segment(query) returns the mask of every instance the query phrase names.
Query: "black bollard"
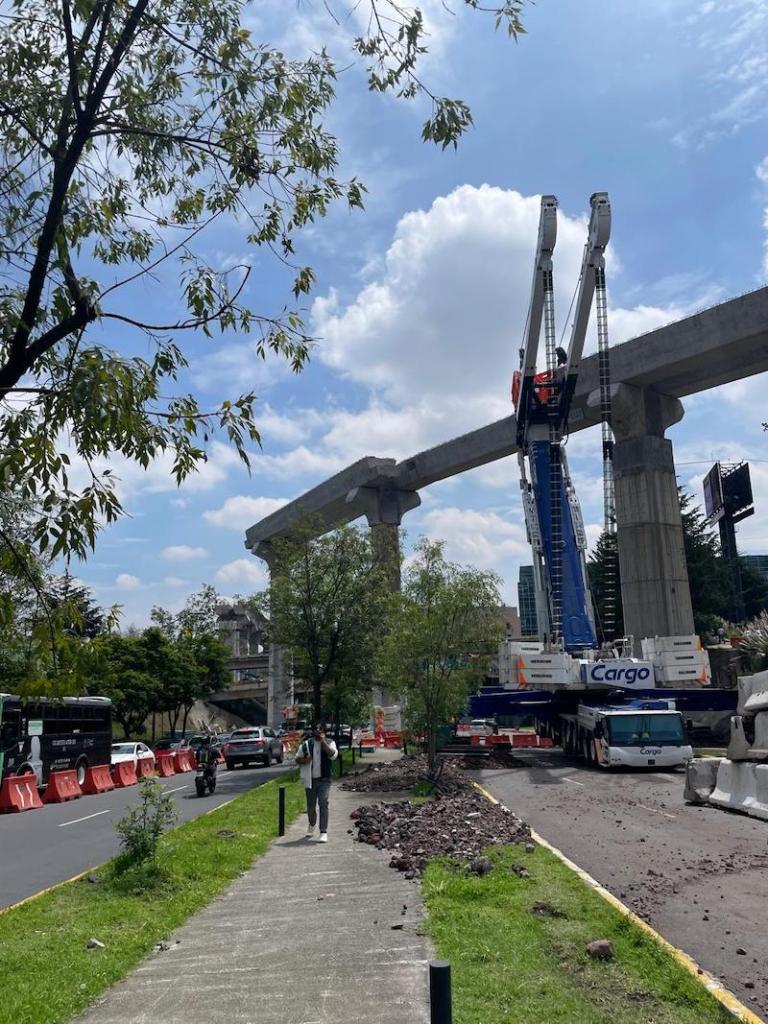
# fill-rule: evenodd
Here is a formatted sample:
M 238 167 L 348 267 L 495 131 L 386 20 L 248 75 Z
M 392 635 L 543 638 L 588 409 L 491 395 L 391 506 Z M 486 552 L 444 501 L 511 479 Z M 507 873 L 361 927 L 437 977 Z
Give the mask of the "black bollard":
M 339 777 L 343 777 L 344 770 L 343 751 L 339 751 Z
M 285 787 L 280 785 L 278 792 L 278 835 L 282 838 L 285 834 Z
M 429 962 L 430 1006 L 430 1024 L 452 1024 L 452 1007 L 450 963 L 446 960 L 438 960 Z
M 354 768 L 356 761 L 355 754 L 355 750 L 354 746 L 350 746 L 351 751 L 352 765 Z

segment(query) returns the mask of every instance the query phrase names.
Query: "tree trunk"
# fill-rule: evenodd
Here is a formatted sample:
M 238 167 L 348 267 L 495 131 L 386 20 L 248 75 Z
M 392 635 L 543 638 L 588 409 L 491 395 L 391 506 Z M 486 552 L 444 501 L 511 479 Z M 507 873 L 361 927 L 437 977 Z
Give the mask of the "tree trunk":
M 182 737 L 186 732 L 187 721 L 190 707 L 185 705 L 184 709 L 184 713 L 182 727 Z
M 319 678 L 315 678 L 313 681 L 313 717 L 316 723 L 322 721 L 322 699 L 321 682 Z

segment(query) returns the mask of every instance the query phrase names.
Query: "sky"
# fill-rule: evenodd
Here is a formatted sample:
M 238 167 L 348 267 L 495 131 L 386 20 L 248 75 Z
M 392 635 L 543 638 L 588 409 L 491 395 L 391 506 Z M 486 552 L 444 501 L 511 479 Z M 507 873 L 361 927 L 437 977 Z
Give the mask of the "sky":
M 475 125 L 454 153 L 420 141 L 425 105 L 369 94 L 347 46 L 358 15 L 333 23 L 321 1 L 263 0 L 249 7 L 248 23 L 255 37 L 299 56 L 325 45 L 344 67 L 329 124 L 341 143 L 341 174 L 359 176 L 368 186 L 365 212 L 337 208 L 301 236 L 298 256 L 318 273 L 305 315 L 318 344 L 300 377 L 276 360 L 257 360 L 254 341 L 238 336 L 194 340 L 188 382 L 204 404 L 254 389 L 262 444 L 248 476 L 232 449 L 215 440 L 200 472 L 177 489 L 163 459 L 147 472 L 119 460 L 112 463 L 129 516 L 103 531 L 92 557 L 73 569 L 103 605 L 122 604 L 124 626 L 146 624 L 153 604 L 175 609 L 205 581 L 227 596 L 263 590 L 267 568 L 244 548 L 245 528 L 364 455 L 402 458 L 511 413 L 509 391 L 527 312 L 541 193 L 556 194 L 560 207 L 554 281 L 558 335 L 567 327 L 567 311 L 576 285 L 592 192 L 610 192 L 614 227 L 606 259 L 612 345 L 764 284 L 768 276 L 768 0 L 580 0 L 579 4 L 540 0 L 523 14 L 528 33 L 515 42 L 496 32 L 486 16 L 433 0 L 423 3 L 431 35 L 422 74 L 434 92 L 467 100 Z M 421 534 L 446 541 L 448 557 L 500 573 L 504 602 L 515 605 L 518 567 L 531 561 L 521 513 L 516 460 L 510 458 L 423 490 L 421 507 L 404 519 L 406 550 Z M 768 412 L 765 375 L 686 399 L 684 419 L 670 430 L 680 481 L 701 501 L 701 480 L 713 460 L 750 459 L 757 514 L 737 528 L 742 553 L 768 553 L 768 436 L 760 427 Z M 599 430 L 574 435 L 567 450 L 591 542 L 599 535 L 602 507 Z M 274 309 L 289 301 L 289 278 L 262 253 L 254 253 L 249 298 L 257 308 Z M 223 260 L 243 258 L 224 232 L 205 243 Z

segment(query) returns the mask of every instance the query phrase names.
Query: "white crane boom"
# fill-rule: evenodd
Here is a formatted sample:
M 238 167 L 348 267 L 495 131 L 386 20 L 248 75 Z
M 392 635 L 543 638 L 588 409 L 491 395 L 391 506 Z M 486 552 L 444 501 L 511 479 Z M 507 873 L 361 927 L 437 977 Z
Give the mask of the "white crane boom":
M 610 238 L 611 226 L 611 208 L 607 192 L 597 192 L 590 197 L 591 212 L 587 242 L 585 246 L 572 327 L 560 398 L 561 421 L 567 422 L 569 408 L 579 373 L 597 279 L 604 279 L 605 258 L 604 254 Z

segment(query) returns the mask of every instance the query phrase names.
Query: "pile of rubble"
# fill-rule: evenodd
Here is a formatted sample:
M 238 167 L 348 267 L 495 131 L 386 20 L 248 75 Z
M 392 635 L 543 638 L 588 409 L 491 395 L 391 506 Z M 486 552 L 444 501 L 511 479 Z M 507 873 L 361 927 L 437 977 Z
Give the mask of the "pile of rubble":
M 437 856 L 447 856 L 458 863 L 469 867 L 482 861 L 481 852 L 492 845 L 518 843 L 531 844 L 530 828 L 512 813 L 499 805 L 492 804 L 474 790 L 447 797 L 439 797 L 420 804 L 404 801 L 391 804 L 378 803 L 358 808 L 351 815 L 357 831 L 357 840 L 380 849 L 393 851 L 390 866 L 404 872 L 406 878 L 414 878 L 421 875 L 427 862 Z
M 344 789 L 355 792 L 385 792 L 412 791 L 418 784 L 428 782 L 428 763 L 426 754 L 415 754 L 395 761 L 369 766 L 367 770 L 348 777 L 341 785 Z M 450 795 L 468 790 L 472 784 L 462 774 L 456 759 L 446 759 L 436 788 L 442 795 Z

